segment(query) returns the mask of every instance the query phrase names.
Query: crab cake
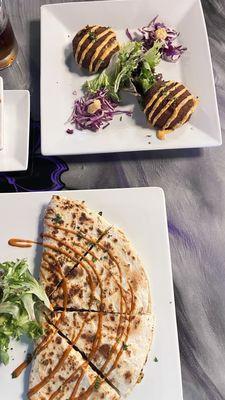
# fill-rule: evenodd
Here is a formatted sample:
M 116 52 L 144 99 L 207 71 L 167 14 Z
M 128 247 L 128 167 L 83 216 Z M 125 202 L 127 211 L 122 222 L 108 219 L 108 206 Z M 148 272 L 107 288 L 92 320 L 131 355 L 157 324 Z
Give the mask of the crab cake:
M 119 49 L 119 44 L 117 40 L 115 32 L 111 28 L 98 25 L 91 26 L 87 25 L 87 26 L 79 31 L 75 36 L 73 40 L 73 51 L 75 60 L 81 68 L 82 67 L 88 69 L 90 73 L 95 73 L 106 68 L 109 63 L 111 58 Z
M 172 81 L 159 81 L 155 84 L 145 93 L 144 100 L 144 111 L 150 125 L 158 129 L 157 137 L 163 140 L 166 134 L 178 128 L 188 121 L 195 110 L 199 102 L 182 83 L 177 82 L 170 80 Z

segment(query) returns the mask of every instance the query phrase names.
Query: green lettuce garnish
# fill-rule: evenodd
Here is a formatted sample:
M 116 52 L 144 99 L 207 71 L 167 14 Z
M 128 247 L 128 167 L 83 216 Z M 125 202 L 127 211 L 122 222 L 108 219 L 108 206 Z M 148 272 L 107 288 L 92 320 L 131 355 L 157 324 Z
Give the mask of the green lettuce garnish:
M 156 82 L 155 73 L 155 68 L 159 63 L 161 59 L 161 55 L 160 50 L 163 44 L 159 41 L 155 41 L 153 47 L 146 52 L 143 52 L 142 43 L 133 41 L 126 44 L 116 53 L 113 56 L 107 68 L 104 70 L 92 80 L 86 81 L 83 87 L 86 92 L 95 93 L 99 90 L 106 89 L 110 97 L 118 101 L 120 100 L 119 93 L 121 89 L 127 89 L 135 93 L 135 85 L 139 86 L 144 93 Z
M 44 304 L 46 307 L 51 308 L 49 300 L 44 290 L 41 286 L 31 274 L 28 269 L 28 264 L 26 260 L 22 259 L 15 262 L 5 262 L 0 265 L 0 363 L 8 364 L 9 360 L 8 350 L 11 338 L 18 340 L 24 334 L 35 340 L 43 334 L 43 330 L 40 321 L 40 304 Z
M 137 42 L 129 42 L 122 47 L 112 58 L 110 62 L 108 67 L 104 70 L 95 78 L 89 81 L 86 81 L 84 85 L 84 89 L 90 93 L 95 93 L 101 89 L 107 89 L 109 96 L 118 101 L 119 101 L 119 90 L 125 87 L 129 86 L 132 79 L 132 75 L 137 68 L 142 54 L 142 44 Z
M 155 41 L 154 45 L 148 51 L 143 54 L 140 64 L 140 70 L 135 76 L 133 80 L 141 89 L 144 93 L 151 88 L 156 81 L 155 73 L 155 69 L 161 60 L 161 55 L 160 50 L 162 47 L 162 42 L 158 41 Z

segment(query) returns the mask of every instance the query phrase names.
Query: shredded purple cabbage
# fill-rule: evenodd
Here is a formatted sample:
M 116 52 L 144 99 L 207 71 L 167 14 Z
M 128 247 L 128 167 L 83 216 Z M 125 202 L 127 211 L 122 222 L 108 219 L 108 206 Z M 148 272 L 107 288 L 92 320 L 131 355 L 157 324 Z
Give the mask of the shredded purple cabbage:
M 178 38 L 179 34 L 177 31 L 168 27 L 163 23 L 157 21 L 158 17 L 157 15 L 148 25 L 134 30 L 127 29 L 126 32 L 128 38 L 132 41 L 140 41 L 143 43 L 143 47 L 144 51 L 148 50 L 153 46 L 155 41 L 158 40 L 162 41 L 163 45 L 161 49 L 161 58 L 167 61 L 174 62 L 178 60 L 183 53 L 187 48 L 180 45 L 175 44 L 175 40 Z
M 115 115 L 121 114 L 125 114 L 131 116 L 133 112 L 117 109 L 118 104 L 107 97 L 107 90 L 100 90 L 93 94 L 88 94 L 76 100 L 75 100 L 72 114 L 70 120 L 70 122 L 74 124 L 78 130 L 88 129 L 95 132 L 102 128 L 106 128 Z M 100 102 L 100 108 L 95 111 L 96 112 L 90 113 L 87 108 L 92 105 L 95 100 Z

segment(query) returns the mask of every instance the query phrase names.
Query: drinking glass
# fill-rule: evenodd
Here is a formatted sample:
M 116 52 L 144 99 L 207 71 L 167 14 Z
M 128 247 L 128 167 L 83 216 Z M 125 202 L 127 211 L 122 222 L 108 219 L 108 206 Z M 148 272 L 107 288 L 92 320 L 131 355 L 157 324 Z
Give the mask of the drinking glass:
M 8 67 L 13 63 L 16 58 L 18 50 L 18 46 L 9 18 L 7 14 L 6 9 L 4 2 L 4 0 L 0 0 L 0 70 Z

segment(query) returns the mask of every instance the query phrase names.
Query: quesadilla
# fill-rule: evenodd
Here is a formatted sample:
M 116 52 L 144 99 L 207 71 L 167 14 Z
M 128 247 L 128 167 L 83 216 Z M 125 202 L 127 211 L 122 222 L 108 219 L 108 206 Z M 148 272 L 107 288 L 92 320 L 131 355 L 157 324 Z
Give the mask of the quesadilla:
M 40 272 L 40 279 L 48 295 L 50 295 L 57 285 L 79 262 L 83 258 L 86 253 L 90 251 L 93 246 L 104 234 L 111 226 L 98 214 L 88 209 L 84 202 L 70 200 L 54 194 L 46 211 L 44 219 L 43 244 L 44 248 Z
M 82 357 L 80 353 L 70 346 L 66 340 L 58 334 L 55 329 L 52 327 L 48 329 L 48 336 L 42 340 L 46 340 L 46 344 L 42 351 L 38 353 L 33 363 L 30 375 L 28 398 L 34 400 L 59 400 L 76 399 L 83 400 L 87 399 L 92 400 L 102 399 L 109 400 L 116 400 L 121 398 L 116 391 L 90 367 L 86 360 Z M 49 335 L 52 339 L 48 342 Z
M 120 313 L 143 314 L 150 312 L 151 309 L 149 288 L 147 276 L 140 260 L 123 232 L 115 227 L 111 227 L 108 231 L 96 244 L 89 253 L 85 255 L 80 263 L 67 276 L 67 290 L 68 294 L 67 303 L 67 307 L 76 310 L 80 309 Z M 51 294 L 51 302 L 54 307 L 63 308 L 64 296 L 63 286 L 61 285 Z
M 92 363 L 111 384 L 117 388 L 123 398 L 129 394 L 137 382 L 142 371 L 152 341 L 154 320 L 152 315 L 143 315 L 133 316 L 114 314 L 108 314 L 92 312 L 66 312 L 63 316 L 58 313 L 53 313 L 51 318 L 58 330 L 62 332 L 64 336 L 68 338 L 71 344 L 74 344 L 79 351 Z
M 71 400 L 86 399 L 97 400 L 101 399 L 114 400 L 126 398 L 142 375 L 142 369 L 146 361 L 153 335 L 153 320 L 148 279 L 141 261 L 123 232 L 109 223 L 100 215 L 89 210 L 83 202 L 68 200 L 59 196 L 53 196 L 45 214 L 43 238 L 43 255 L 41 265 L 41 280 L 49 296 L 54 312 L 45 313 L 47 331 L 41 343 L 37 343 L 30 380 L 29 398 L 35 400 Z

